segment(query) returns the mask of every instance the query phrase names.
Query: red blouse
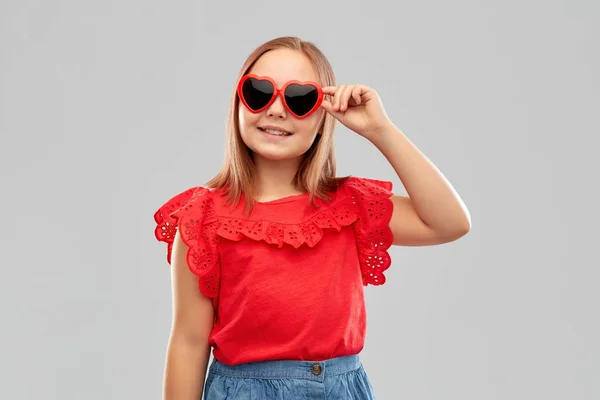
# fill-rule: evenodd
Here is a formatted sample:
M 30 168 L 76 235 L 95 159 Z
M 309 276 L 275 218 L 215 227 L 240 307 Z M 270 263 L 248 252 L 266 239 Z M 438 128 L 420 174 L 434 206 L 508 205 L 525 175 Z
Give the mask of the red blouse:
M 315 361 L 359 353 L 363 349 L 366 332 L 366 314 L 363 285 L 382 285 L 385 281 L 384 271 L 389 268 L 391 261 L 387 251 L 393 242 L 389 224 L 393 207 L 391 200 L 392 183 L 350 176 L 342 183 L 329 201 L 316 200 L 317 208 L 309 203 L 307 194 L 291 196 L 268 202 L 258 202 L 249 216 L 245 218 L 243 201 L 233 208 L 226 204 L 221 189 L 211 190 L 201 187 L 193 187 L 169 199 L 153 216 L 157 224 L 155 235 L 158 240 L 167 243 L 167 261 L 170 265 L 173 241 L 177 228 L 188 248 L 187 261 L 189 268 L 197 277 L 200 292 L 212 300 L 215 310 L 215 323 L 209 338 L 215 359 L 229 365 L 267 360 L 287 359 Z

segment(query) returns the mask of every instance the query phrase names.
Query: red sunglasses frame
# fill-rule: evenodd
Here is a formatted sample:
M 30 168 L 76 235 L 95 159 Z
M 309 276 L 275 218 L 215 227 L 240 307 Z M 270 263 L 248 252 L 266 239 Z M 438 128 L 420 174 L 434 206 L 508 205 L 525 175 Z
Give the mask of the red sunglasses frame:
M 237 88 L 237 93 L 240 100 L 249 111 L 253 113 L 260 113 L 269 107 L 276 100 L 277 96 L 281 96 L 284 107 L 289 112 L 296 118 L 301 119 L 308 117 L 316 111 L 322 103 L 324 95 L 321 86 L 315 82 L 311 81 L 305 81 L 291 80 L 287 82 L 280 88 L 278 88 L 274 80 L 267 76 L 258 76 L 254 74 L 247 74 L 242 77 L 239 82 Z M 306 114 L 300 116 L 293 112 L 288 105 L 285 99 L 284 93 L 288 86 L 294 84 L 305 86 L 312 86 L 317 89 L 318 97 L 316 103 Z M 250 77 L 259 80 L 267 81 L 271 83 L 274 89 L 272 97 L 265 106 L 257 110 L 251 109 L 244 98 L 242 90 L 243 85 Z

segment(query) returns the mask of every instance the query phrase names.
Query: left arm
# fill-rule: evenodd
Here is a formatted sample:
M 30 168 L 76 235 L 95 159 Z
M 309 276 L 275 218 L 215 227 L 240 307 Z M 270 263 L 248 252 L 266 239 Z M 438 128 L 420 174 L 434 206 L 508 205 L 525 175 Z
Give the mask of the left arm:
M 388 118 L 378 95 L 374 90 L 363 85 L 343 85 L 323 88 L 323 93 L 332 97 L 323 101 L 322 107 L 348 128 L 363 136 L 377 147 L 391 164 L 407 191 L 409 197 L 393 195 L 392 200 L 394 207 L 390 225 L 393 235 L 393 245 L 420 246 L 441 244 L 456 240 L 469 232 L 471 224 L 469 212 L 454 188 L 436 167 Z
M 369 139 L 381 152 L 388 160 L 406 189 L 409 197 L 393 195 L 392 200 L 394 208 L 390 223 L 395 245 L 416 246 L 434 245 L 454 241 L 468 233 L 470 229 L 470 215 L 465 205 L 450 183 L 437 168 L 397 127 L 390 123 L 376 132 L 372 133 Z

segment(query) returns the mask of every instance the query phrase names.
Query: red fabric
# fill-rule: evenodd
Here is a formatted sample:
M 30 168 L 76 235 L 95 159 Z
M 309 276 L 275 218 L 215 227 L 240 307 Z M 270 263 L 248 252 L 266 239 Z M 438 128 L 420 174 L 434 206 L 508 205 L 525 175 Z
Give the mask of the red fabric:
M 155 232 L 156 239 L 167 243 L 167 263 L 171 262 L 172 243 L 177 228 L 188 248 L 187 261 L 189 269 L 197 276 L 200 293 L 212 299 L 215 310 L 215 324 L 209 338 L 215 359 L 229 365 L 266 360 L 285 359 L 317 361 L 340 356 L 357 354 L 363 349 L 366 332 L 366 314 L 363 286 L 385 284 L 384 272 L 391 264 L 388 250 L 392 243 L 392 234 L 389 225 L 393 207 L 391 182 L 352 177 L 344 181 L 330 201 L 317 201 L 318 208 L 310 205 L 306 194 L 256 204 L 251 214 L 245 218 L 243 200 L 234 208 L 227 206 L 220 190 L 193 187 L 171 198 L 153 215 L 157 224 Z

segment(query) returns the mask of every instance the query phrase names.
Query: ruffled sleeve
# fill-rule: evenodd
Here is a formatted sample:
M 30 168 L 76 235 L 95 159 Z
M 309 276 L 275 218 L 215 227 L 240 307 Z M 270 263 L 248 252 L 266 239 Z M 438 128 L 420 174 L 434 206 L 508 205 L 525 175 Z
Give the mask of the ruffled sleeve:
M 161 206 L 154 214 L 154 219 L 156 223 L 155 236 L 158 241 L 167 243 L 167 262 L 171 265 L 171 259 L 173 244 L 176 233 L 178 229 L 182 239 L 188 248 L 186 259 L 189 270 L 198 277 L 198 285 L 200 290 L 205 296 L 213 299 L 213 306 L 217 306 L 220 278 L 220 267 L 218 253 L 219 238 L 215 232 L 219 223 L 214 211 L 214 205 L 210 190 L 200 187 L 194 187 L 178 194 Z
M 354 229 L 362 275 L 363 285 L 383 285 L 386 280 L 384 273 L 391 265 L 391 260 L 388 250 L 392 246 L 393 236 L 389 224 L 393 210 L 393 204 L 390 198 L 392 194 L 392 182 L 353 177 L 349 177 L 345 184 L 346 192 L 358 217 L 354 225 Z

